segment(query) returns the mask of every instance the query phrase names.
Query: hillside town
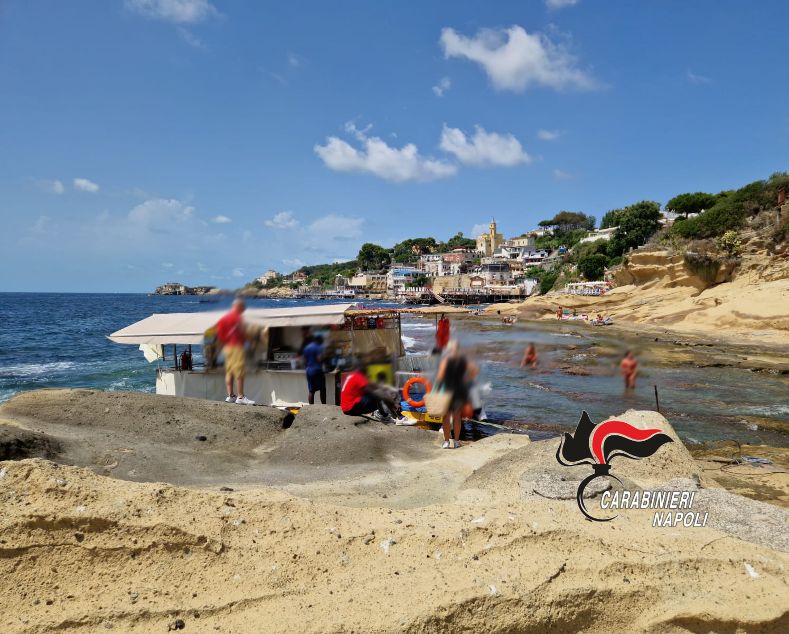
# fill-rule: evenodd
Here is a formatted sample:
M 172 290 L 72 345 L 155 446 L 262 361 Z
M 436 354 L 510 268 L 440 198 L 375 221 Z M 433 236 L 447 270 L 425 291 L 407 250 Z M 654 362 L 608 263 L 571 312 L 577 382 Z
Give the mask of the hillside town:
M 412 304 L 444 304 L 475 305 L 507 302 L 518 303 L 534 295 L 544 295 L 552 291 L 575 295 L 603 295 L 616 286 L 617 272 L 637 250 L 649 246 L 681 251 L 689 266 L 704 268 L 738 256 L 741 240 L 738 230 L 756 211 L 778 205 L 777 232 L 781 232 L 789 176 L 779 171 L 766 180 L 716 194 L 700 192 L 678 194 L 664 205 L 648 199 L 606 212 L 600 220 L 581 212 L 561 211 L 539 223 L 537 228 L 507 236 L 493 217 L 485 231 L 471 239 L 459 232 L 444 242 L 431 237 L 409 238 L 389 247 L 364 242 L 355 259 L 304 266 L 290 273 L 268 270 L 236 291 L 169 282 L 155 289 L 156 295 L 209 295 L 235 293 L 249 297 L 341 300 L 370 299 Z
M 265 272 L 244 289 L 246 294 L 264 296 L 291 296 L 317 298 L 348 298 L 383 299 L 412 304 L 471 304 L 521 300 L 540 291 L 541 280 L 550 272 L 569 262 L 575 244 L 587 244 L 610 240 L 617 227 L 595 230 L 583 214 L 574 214 L 577 226 L 572 224 L 571 231 L 580 228 L 585 223 L 581 236 L 576 233 L 566 244 L 561 243 L 567 232 L 559 225 L 532 230 L 509 238 L 500 232 L 498 223 L 492 218 L 486 232 L 470 240 L 459 234 L 443 245 L 431 239 L 411 239 L 410 252 L 403 257 L 395 257 L 396 246 L 389 255 L 389 262 L 380 267 L 366 267 L 363 262 L 338 263 L 338 267 L 347 269 L 336 273 L 328 280 L 309 267 L 287 274 L 271 270 Z M 442 249 L 437 247 L 446 246 L 453 240 L 461 245 Z M 602 287 L 606 286 L 605 280 L 594 280 Z M 355 270 L 346 270 L 356 264 Z

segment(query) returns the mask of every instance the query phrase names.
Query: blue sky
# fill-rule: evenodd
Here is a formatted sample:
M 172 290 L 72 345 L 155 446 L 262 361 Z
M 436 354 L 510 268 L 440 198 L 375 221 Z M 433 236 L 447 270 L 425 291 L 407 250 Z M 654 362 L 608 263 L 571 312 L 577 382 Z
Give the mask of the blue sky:
M 0 219 L 0 291 L 147 291 L 167 279 L 235 288 L 270 268 L 287 271 L 302 265 L 353 257 L 364 240 L 390 245 L 407 237 L 432 235 L 442 240 L 495 218 L 505 236 L 517 235 L 563 208 L 596 214 L 646 198 L 664 202 L 678 192 L 732 188 L 789 167 L 789 87 L 786 80 L 788 6 L 786 2 L 561 0 L 398 2 L 361 1 L 280 3 L 233 0 L 106 0 L 65 2 L 8 0 L 0 3 Z

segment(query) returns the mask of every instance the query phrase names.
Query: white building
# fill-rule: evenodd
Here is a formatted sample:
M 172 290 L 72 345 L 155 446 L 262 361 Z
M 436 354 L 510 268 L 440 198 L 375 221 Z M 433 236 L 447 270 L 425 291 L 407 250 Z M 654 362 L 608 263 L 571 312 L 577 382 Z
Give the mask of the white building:
M 472 271 L 473 277 L 483 280 L 485 286 L 500 285 L 509 285 L 513 280 L 513 275 L 509 263 L 502 261 L 493 261 L 489 262 L 485 262 L 479 266 L 475 267 Z
M 386 275 L 386 281 L 387 291 L 391 294 L 397 295 L 405 290 L 405 285 L 412 283 L 415 279 L 425 274 L 417 268 L 408 266 L 392 266 Z
M 356 290 L 364 290 L 372 292 L 385 292 L 387 285 L 387 277 L 386 275 L 363 272 L 365 273 L 358 273 L 351 278 L 348 283 L 349 287 Z
M 457 249 L 450 253 L 436 254 L 427 254 L 420 256 L 419 269 L 428 277 L 439 277 L 459 275 L 464 272 L 466 267 L 475 259 L 473 254 L 461 249 Z
M 260 284 L 265 285 L 270 281 L 276 280 L 280 278 L 281 274 L 278 272 L 273 270 L 269 270 L 257 278 L 257 280 Z
M 550 256 L 550 252 L 546 250 L 541 250 L 539 251 L 529 251 L 524 253 L 520 259 L 524 265 L 528 266 L 535 265 L 540 265 Z
M 521 236 L 507 240 L 504 244 L 514 247 L 524 247 L 528 250 L 536 250 L 536 235 L 534 232 L 530 232 Z
M 614 233 L 618 227 L 610 227 L 612 228 L 600 229 L 596 230 L 589 233 L 589 235 L 581 239 L 579 243 L 587 243 L 594 242 L 598 240 L 610 240 Z

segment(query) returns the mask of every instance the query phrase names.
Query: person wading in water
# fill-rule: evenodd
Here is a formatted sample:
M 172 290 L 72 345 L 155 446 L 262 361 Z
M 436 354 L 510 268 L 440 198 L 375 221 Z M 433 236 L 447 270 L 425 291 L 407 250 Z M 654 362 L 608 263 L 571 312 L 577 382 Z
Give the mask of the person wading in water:
M 438 320 L 435 338 L 435 342 L 434 353 L 441 353 L 446 347 L 450 338 L 450 324 L 449 319 L 446 318 L 445 314 L 441 314 L 440 319 Z
M 620 364 L 620 366 L 624 380 L 626 389 L 635 389 L 636 379 L 638 372 L 638 365 L 636 359 L 629 349 L 625 354 L 625 355 Z
M 538 357 L 534 343 L 530 343 L 526 349 L 522 358 L 520 366 L 525 367 L 529 366 L 534 369 L 537 367 L 538 361 Z

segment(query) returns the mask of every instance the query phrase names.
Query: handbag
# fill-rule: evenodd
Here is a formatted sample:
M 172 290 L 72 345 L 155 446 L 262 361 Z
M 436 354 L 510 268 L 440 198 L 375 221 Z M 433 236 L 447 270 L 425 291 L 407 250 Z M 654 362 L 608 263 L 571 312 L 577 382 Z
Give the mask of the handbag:
M 425 404 L 428 415 L 438 417 L 442 417 L 446 415 L 449 410 L 453 395 L 451 391 L 445 390 L 443 386 L 439 386 L 425 395 Z

